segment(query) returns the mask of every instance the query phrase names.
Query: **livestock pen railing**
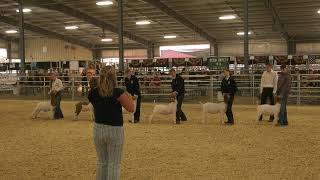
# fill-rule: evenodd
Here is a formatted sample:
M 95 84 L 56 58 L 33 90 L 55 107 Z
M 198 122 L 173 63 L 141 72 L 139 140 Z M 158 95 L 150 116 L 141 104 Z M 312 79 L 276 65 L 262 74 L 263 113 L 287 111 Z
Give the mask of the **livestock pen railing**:
M 24 76 L 8 77 L 9 75 L 2 74 L 0 78 L 0 95 L 2 96 L 9 97 L 41 99 L 47 99 L 50 86 L 50 82 L 48 76 Z M 220 89 L 221 77 L 220 75 L 184 75 L 186 91 L 186 101 L 215 101 L 215 94 Z M 292 74 L 292 89 L 289 101 L 295 104 L 320 104 L 320 74 Z M 153 100 L 168 99 L 171 88 L 171 77 L 162 75 L 156 76 L 145 75 L 143 76 L 138 76 L 142 94 L 144 100 Z M 260 84 L 261 74 L 244 74 L 234 76 L 239 88 L 238 99 L 243 99 L 245 103 L 250 103 L 255 104 L 260 94 Z M 64 84 L 64 97 L 68 99 L 75 100 L 83 98 L 87 95 L 88 87 L 88 81 L 86 81 L 86 77 L 76 76 L 61 76 L 60 78 Z M 124 88 L 124 77 L 117 77 L 119 86 Z

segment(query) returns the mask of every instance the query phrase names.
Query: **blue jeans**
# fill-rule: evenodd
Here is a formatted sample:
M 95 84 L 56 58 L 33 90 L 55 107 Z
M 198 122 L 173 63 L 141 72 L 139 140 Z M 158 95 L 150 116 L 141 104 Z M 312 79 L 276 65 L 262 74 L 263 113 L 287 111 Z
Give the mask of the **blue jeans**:
M 287 111 L 287 106 L 288 96 L 286 95 L 287 96 L 283 96 L 281 100 L 280 112 L 279 117 L 279 124 L 283 125 L 287 125 L 288 124 Z

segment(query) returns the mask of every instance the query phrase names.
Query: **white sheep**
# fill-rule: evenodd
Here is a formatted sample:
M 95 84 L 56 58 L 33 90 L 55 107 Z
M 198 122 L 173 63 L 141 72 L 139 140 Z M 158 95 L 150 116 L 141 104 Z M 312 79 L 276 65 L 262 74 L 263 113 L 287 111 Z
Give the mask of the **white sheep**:
M 88 102 L 79 102 L 75 104 L 75 107 L 74 120 L 78 120 L 78 115 L 79 117 L 80 112 L 90 112 L 91 116 L 91 120 L 94 121 L 95 117 L 94 116 L 94 110 L 92 104 Z
M 134 112 L 131 113 L 127 111 L 123 106 L 122 109 L 122 113 L 125 114 L 131 114 L 131 120 L 128 122 L 134 123 L 134 113 L 136 112 L 137 100 L 138 97 L 137 96 L 133 96 L 132 98 L 134 101 L 133 100 L 134 106 Z
M 225 113 L 227 108 L 226 108 L 227 106 L 225 102 L 221 102 L 219 103 L 208 103 L 202 104 L 202 122 L 203 124 L 207 123 L 207 115 L 210 114 L 214 114 L 219 113 L 220 115 L 220 119 L 222 123 L 224 119 L 224 115 Z
M 50 112 L 52 113 L 51 117 L 53 120 L 53 112 L 54 106 L 51 105 L 51 102 L 47 101 L 43 102 L 39 102 L 33 111 L 32 116 L 33 119 L 36 119 L 39 113 L 42 112 Z
M 265 105 L 258 105 L 257 108 L 257 121 L 259 121 L 260 116 L 263 115 L 269 116 L 272 115 L 275 117 L 275 121 L 273 122 L 278 122 L 280 110 L 280 105 L 278 101 L 275 105 L 263 104 Z
M 155 105 L 152 113 L 150 117 L 149 118 L 149 123 L 151 124 L 152 121 L 155 115 L 160 115 L 158 114 L 165 115 L 172 115 L 172 119 L 174 124 L 176 123 L 176 117 L 177 105 L 177 101 L 173 99 L 172 99 L 170 103 L 167 105 Z
M 219 113 L 220 115 L 220 119 L 223 124 L 224 116 L 224 115 L 227 109 L 227 100 L 228 100 L 227 96 L 223 96 L 220 90 L 217 94 L 217 97 L 218 103 L 206 103 L 202 104 L 200 101 L 200 103 L 202 106 L 202 122 L 203 124 L 207 123 L 207 115 L 210 114 L 215 114 Z

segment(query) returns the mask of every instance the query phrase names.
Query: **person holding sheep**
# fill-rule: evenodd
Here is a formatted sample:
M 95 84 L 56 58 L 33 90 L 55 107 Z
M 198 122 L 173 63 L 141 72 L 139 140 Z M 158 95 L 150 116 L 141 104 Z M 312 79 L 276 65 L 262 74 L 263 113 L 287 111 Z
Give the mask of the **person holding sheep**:
M 266 71 L 263 72 L 261 79 L 260 89 L 261 99 L 261 105 L 266 104 L 267 100 L 268 97 L 270 101 L 270 105 L 274 105 L 275 103 L 275 99 L 274 97 L 277 91 L 277 81 L 278 79 L 277 74 L 276 72 L 272 70 L 272 64 L 268 63 L 266 66 Z M 274 118 L 274 115 L 271 115 L 269 119 L 269 122 L 273 122 Z M 259 119 L 260 122 L 263 118 L 262 114 Z
M 51 106 L 54 106 L 54 108 L 53 110 L 54 114 L 53 118 L 56 119 L 60 119 L 64 118 L 62 111 L 60 107 L 60 105 L 63 93 L 63 89 L 64 89 L 62 81 L 59 79 L 57 77 L 55 73 L 51 73 L 50 76 L 51 83 L 50 88 L 51 88 L 48 94 L 51 94 L 49 95 L 53 96 L 54 100 L 53 100 L 55 104 Z
M 232 108 L 233 103 L 235 94 L 237 91 L 238 90 L 237 85 L 235 81 L 231 76 L 230 71 L 229 69 L 225 69 L 224 72 L 224 77 L 221 84 L 221 90 L 224 96 L 227 100 L 227 106 L 226 115 L 228 119 L 228 121 L 224 123 L 227 125 L 233 125 L 234 123 L 234 119 L 233 115 Z
M 180 124 L 180 121 L 187 121 L 187 118 L 185 114 L 182 110 L 182 105 L 184 98 L 185 90 L 184 79 L 179 75 L 178 75 L 174 69 L 171 69 L 169 72 L 172 78 L 173 78 L 171 83 L 172 91 L 171 96 L 176 98 L 177 102 L 176 119 L 176 124 Z
M 279 120 L 277 124 L 275 125 L 280 126 L 286 126 L 288 125 L 287 110 L 287 104 L 288 98 L 291 88 L 291 78 L 286 66 L 287 65 L 281 65 L 280 70 L 281 68 L 281 72 L 279 76 L 278 85 L 277 83 L 278 88 L 276 94 L 277 92 L 278 97 L 280 97 L 281 103 L 279 116 Z
M 132 70 L 128 69 L 125 72 L 126 77 L 125 80 L 125 84 L 127 91 L 132 95 L 130 96 L 135 96 L 137 97 L 135 113 L 134 114 L 134 122 L 132 123 L 139 123 L 140 121 L 140 116 L 141 98 L 141 94 L 139 80 L 133 73 Z

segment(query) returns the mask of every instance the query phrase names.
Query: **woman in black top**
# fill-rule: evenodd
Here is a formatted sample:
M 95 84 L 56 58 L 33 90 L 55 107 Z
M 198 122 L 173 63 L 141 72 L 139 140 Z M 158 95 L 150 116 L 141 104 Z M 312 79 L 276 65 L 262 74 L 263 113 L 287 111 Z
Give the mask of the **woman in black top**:
M 232 107 L 234 99 L 234 96 L 237 90 L 238 90 L 235 80 L 230 75 L 230 71 L 229 69 L 225 69 L 224 72 L 224 77 L 221 84 L 221 90 L 223 94 L 227 99 L 227 109 L 226 113 L 228 120 L 227 122 L 224 122 L 228 125 L 232 125 L 234 124 L 234 120 L 233 116 Z
M 122 154 L 124 138 L 122 106 L 130 112 L 134 112 L 134 107 L 132 99 L 130 95 L 119 88 L 117 88 L 116 74 L 115 69 L 111 66 L 106 66 L 101 69 L 99 78 L 97 81 L 97 86 L 90 90 L 88 98 L 94 108 L 95 120 L 93 134 L 97 155 L 97 161 L 96 180 L 116 180 L 120 179 L 120 165 Z

